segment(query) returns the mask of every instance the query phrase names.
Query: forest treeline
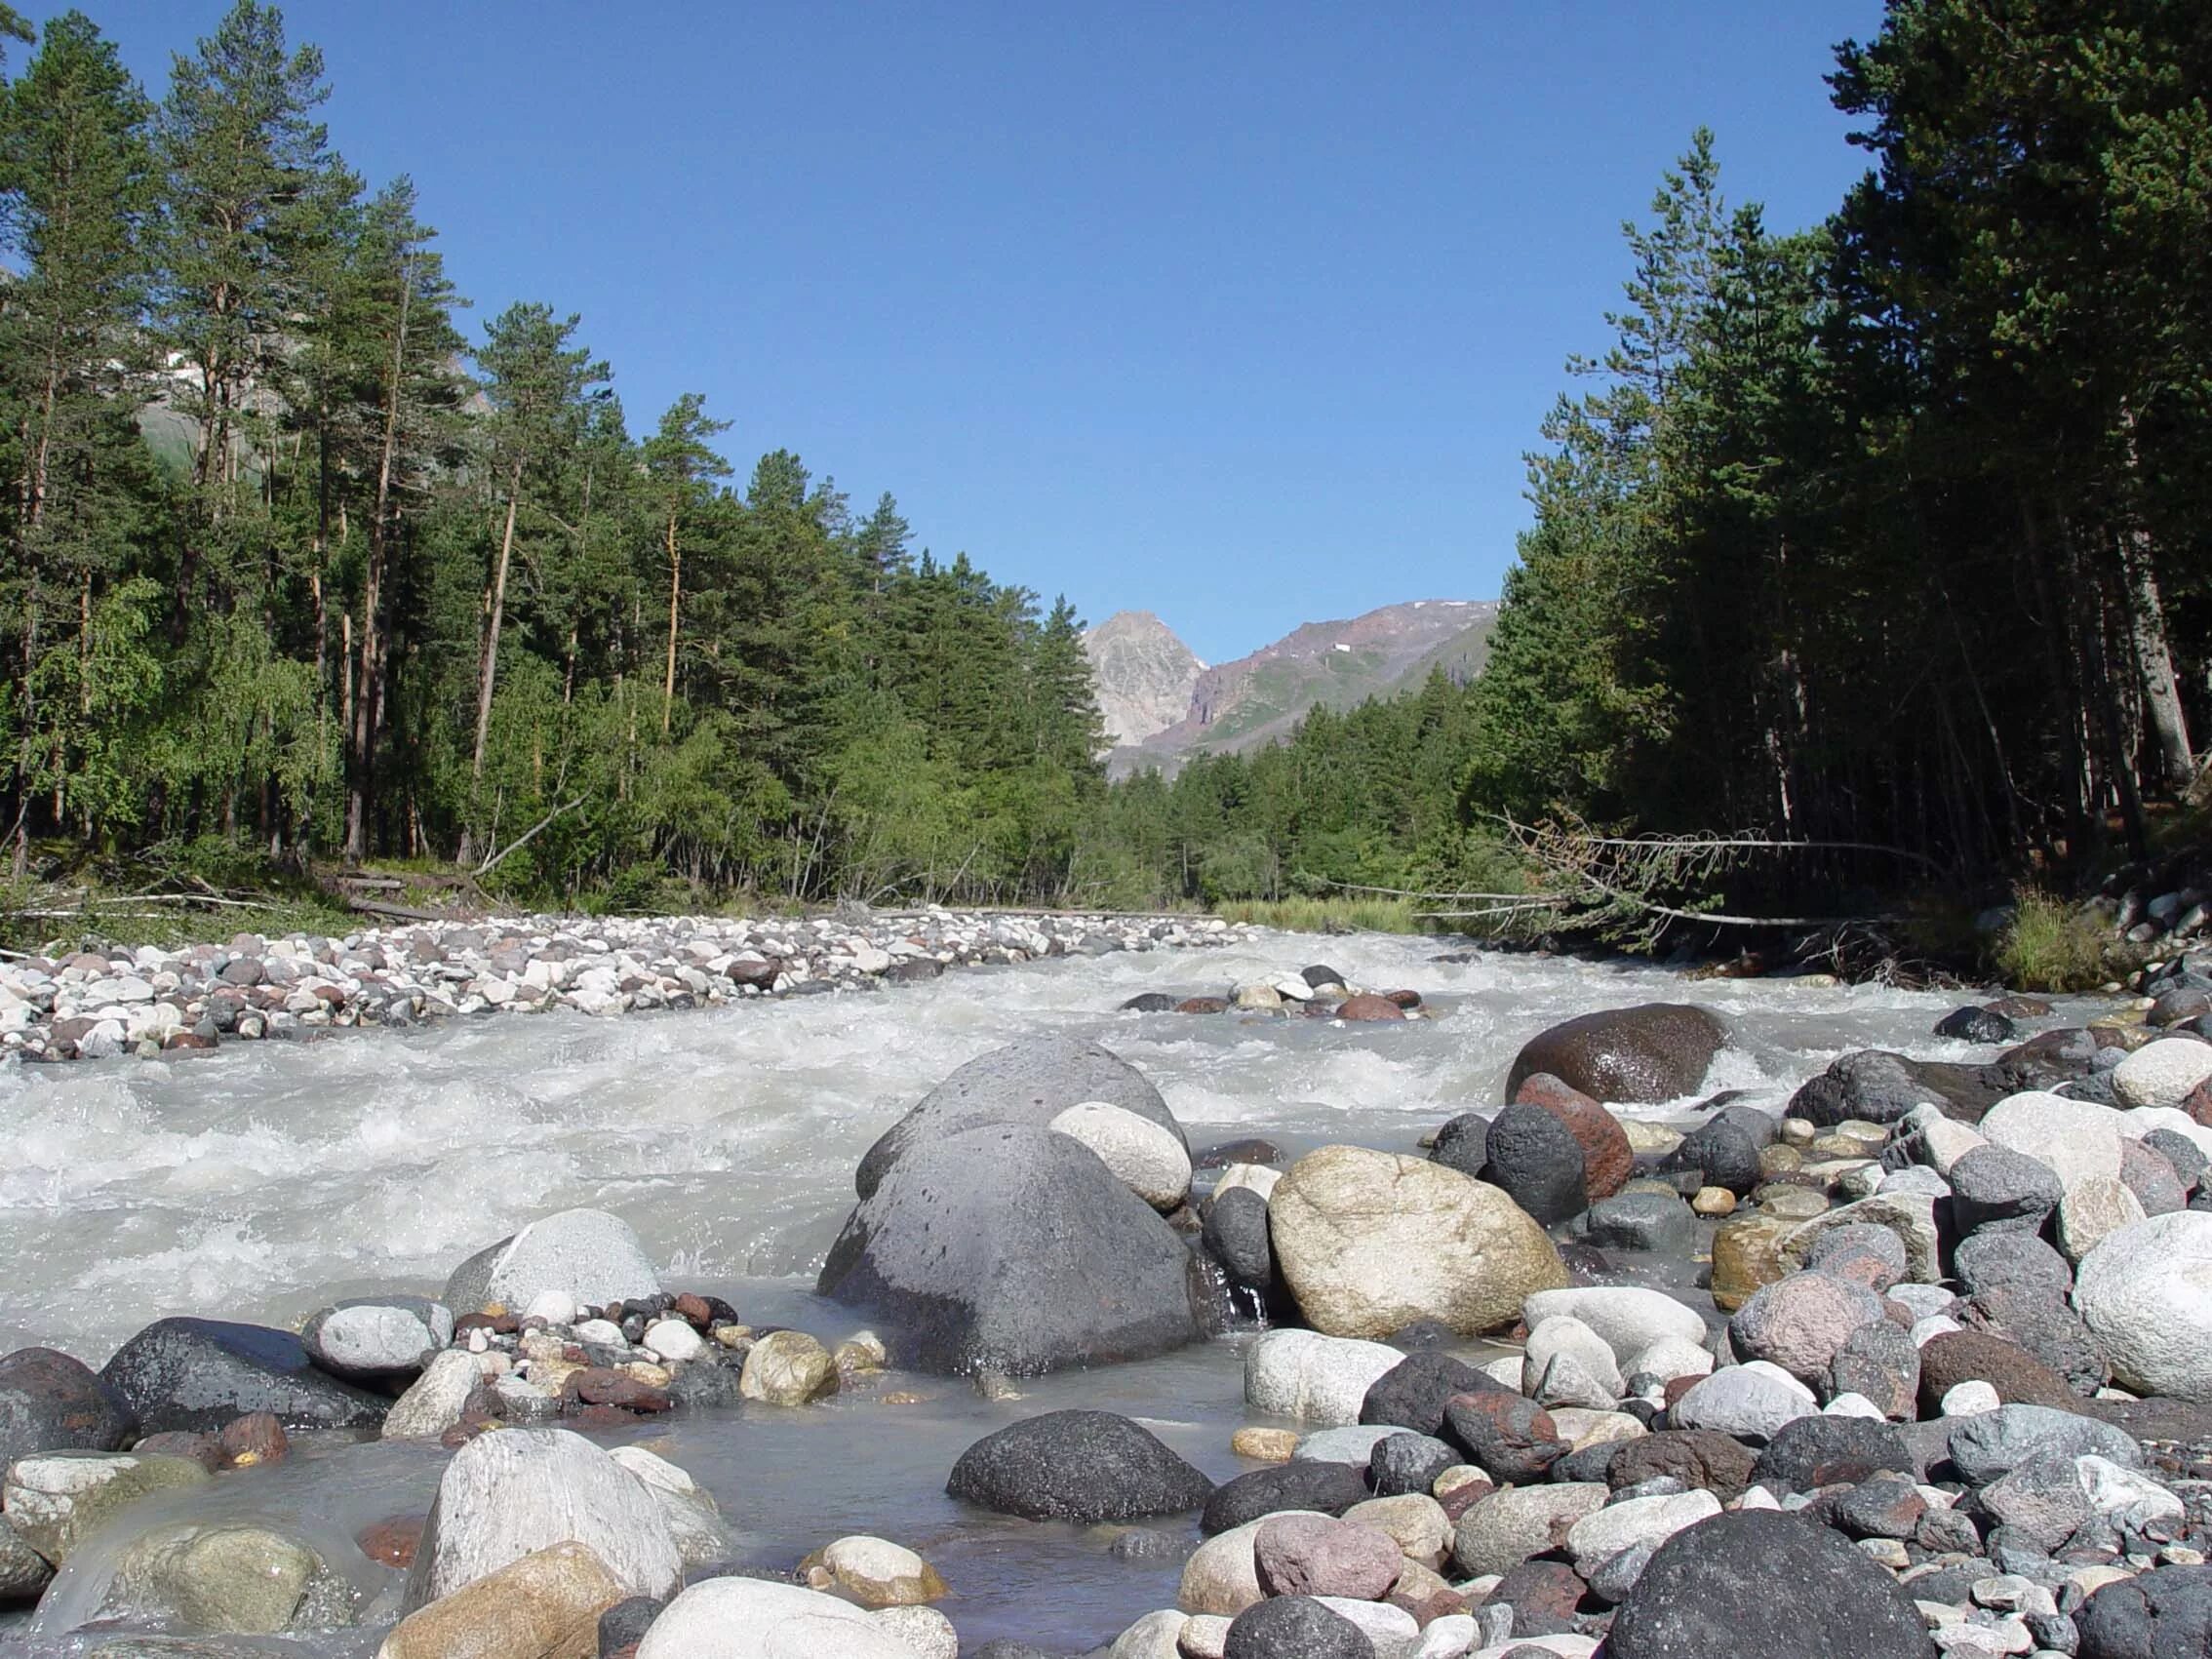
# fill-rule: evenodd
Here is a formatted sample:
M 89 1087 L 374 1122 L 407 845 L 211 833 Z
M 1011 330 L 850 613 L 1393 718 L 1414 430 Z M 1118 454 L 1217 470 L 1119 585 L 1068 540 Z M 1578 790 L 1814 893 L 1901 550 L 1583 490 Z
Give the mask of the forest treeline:
M 19 877 L 71 854 L 236 845 L 288 860 L 452 860 L 533 900 L 645 905 L 697 893 L 1143 905 L 1277 896 L 1343 885 L 1512 890 L 1530 878 L 1511 824 L 1880 845 L 1909 857 L 1828 867 L 1817 879 L 1988 881 L 2091 864 L 2194 780 L 2211 703 L 2206 542 L 2212 532 L 2212 9 L 2170 0 L 1892 0 L 1876 40 L 1839 47 L 1830 97 L 1855 122 L 1872 168 L 1823 225 L 1783 233 L 1722 196 L 1712 138 L 1701 132 L 1626 241 L 1630 274 L 1608 350 L 1579 361 L 1529 462 L 1533 506 L 1481 679 L 1310 719 L 1286 743 L 1108 786 L 1077 615 L 916 548 L 889 494 L 863 512 L 786 451 L 733 474 L 704 398 L 689 394 L 635 435 L 581 322 L 552 303 L 518 303 L 471 328 L 406 178 L 370 187 L 330 144 L 320 55 L 288 42 L 277 11 L 243 0 L 149 98 L 86 18 L 0 19 L 20 56 L 0 105 L 0 478 L 8 487 L 0 591 L 0 827 Z M 1779 890 L 1816 879 L 1810 867 L 1745 880 Z

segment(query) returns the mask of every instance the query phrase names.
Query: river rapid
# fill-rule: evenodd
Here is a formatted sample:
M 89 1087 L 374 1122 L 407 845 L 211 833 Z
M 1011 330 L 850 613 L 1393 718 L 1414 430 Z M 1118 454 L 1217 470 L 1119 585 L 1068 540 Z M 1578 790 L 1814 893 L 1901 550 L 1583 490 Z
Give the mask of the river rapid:
M 1594 1009 L 1662 999 L 1711 1006 L 1735 1034 L 1705 1086 L 1744 1089 L 1771 1110 L 1838 1052 L 1880 1046 L 1934 1059 L 1983 1060 L 1995 1052 L 1928 1035 L 1955 996 L 1784 980 L 1692 982 L 1651 966 L 1494 954 L 1443 963 L 1438 940 L 1266 934 L 1228 949 L 1154 951 L 960 971 L 916 987 L 611 1019 L 565 1013 L 477 1018 L 410 1032 L 342 1032 L 313 1043 L 229 1046 L 204 1056 L 0 1071 L 0 1350 L 44 1343 L 97 1363 L 152 1319 L 184 1312 L 286 1324 L 340 1296 L 409 1289 L 436 1294 L 457 1261 L 541 1213 L 579 1205 L 613 1210 L 636 1228 L 671 1286 L 720 1292 L 750 1322 L 798 1324 L 833 1341 L 862 1322 L 810 1296 L 813 1275 L 852 1202 L 852 1167 L 883 1127 L 960 1063 L 1017 1037 L 1055 1032 L 1101 1041 L 1149 1074 L 1199 1148 L 1262 1134 L 1291 1153 L 1336 1140 L 1404 1151 L 1453 1113 L 1495 1104 L 1519 1046 L 1551 1023 Z M 1151 1558 L 1080 1529 L 978 1516 L 943 1495 L 944 1474 L 967 1443 L 1021 1415 L 1078 1404 L 1135 1415 L 1217 1481 L 1245 1468 L 1227 1448 L 1242 1407 L 1240 1343 L 1233 1338 L 1139 1364 L 1021 1383 L 1021 1400 L 986 1402 L 961 1381 L 901 1376 L 801 1412 L 762 1408 L 677 1418 L 623 1437 L 653 1445 L 711 1489 L 751 1559 L 776 1565 L 850 1531 L 881 1533 L 919 1550 L 944 1573 L 964 1646 L 1009 1635 L 1063 1652 L 1091 1648 L 1171 1596 L 1196 1522 L 1173 1522 Z M 150 1524 L 169 1513 L 259 1515 L 327 1537 L 372 1595 L 393 1579 L 343 1541 L 367 1521 L 426 1509 L 446 1455 L 432 1447 L 302 1443 L 291 1458 L 131 1512 Z M 1365 986 L 1419 990 L 1435 1018 L 1401 1025 L 1114 1011 L 1137 992 L 1209 993 L 1319 960 Z M 96 1609 L 112 1548 L 75 1558 L 36 1616 L 0 1626 L 0 1655 L 72 1651 L 63 1634 Z M 267 1647 L 334 1655 L 373 1652 L 375 1631 Z M 923 1396 L 918 1403 L 880 1403 L 890 1388 Z M 1679 1119 L 1690 1100 L 1635 1113 Z

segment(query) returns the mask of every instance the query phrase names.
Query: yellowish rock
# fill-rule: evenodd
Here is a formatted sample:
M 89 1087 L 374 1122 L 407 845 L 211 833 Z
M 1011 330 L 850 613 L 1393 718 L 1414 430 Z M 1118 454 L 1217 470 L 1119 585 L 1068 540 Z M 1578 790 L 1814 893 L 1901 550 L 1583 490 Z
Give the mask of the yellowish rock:
M 811 1589 L 842 1593 L 867 1608 L 927 1604 L 949 1594 L 947 1585 L 935 1568 L 915 1552 L 882 1538 L 858 1535 L 842 1538 L 804 1559 L 799 1569 Z
M 1708 1186 L 1700 1189 L 1691 1201 L 1691 1206 L 1698 1215 L 1709 1217 L 1724 1217 L 1733 1212 L 1737 1204 L 1736 1196 L 1725 1187 Z
M 803 1331 L 778 1330 L 757 1341 L 747 1354 L 740 1376 L 740 1393 L 744 1398 L 775 1404 L 800 1405 L 837 1393 L 841 1376 L 831 1354 L 817 1339 Z
M 1294 1452 L 1299 1437 L 1292 1431 L 1277 1428 L 1248 1426 L 1237 1430 L 1232 1437 L 1231 1449 L 1237 1455 L 1257 1461 L 1272 1463 L 1287 1462 Z
M 1714 1301 L 1722 1312 L 1734 1313 L 1759 1287 L 1786 1276 L 1779 1255 L 1781 1241 L 1796 1228 L 1795 1220 L 1771 1214 L 1756 1214 L 1733 1218 L 1720 1227 L 1714 1240 L 1711 1281 Z
M 564 1542 L 525 1557 L 416 1610 L 394 1627 L 377 1651 L 377 1659 L 597 1659 L 599 1616 L 623 1599 L 625 1593 L 596 1553 L 581 1543 Z

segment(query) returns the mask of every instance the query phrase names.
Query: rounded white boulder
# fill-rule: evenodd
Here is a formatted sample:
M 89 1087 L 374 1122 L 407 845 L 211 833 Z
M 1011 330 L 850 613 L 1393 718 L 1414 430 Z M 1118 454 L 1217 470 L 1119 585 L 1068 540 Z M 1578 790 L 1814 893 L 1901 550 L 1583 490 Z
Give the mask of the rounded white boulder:
M 1989 1110 L 1978 1126 L 1987 1141 L 2037 1160 L 2053 1169 L 2069 1190 L 2087 1178 L 2118 1178 L 2121 1159 L 2121 1113 L 2108 1107 L 2038 1090 L 2004 1097 Z
M 2212 1212 L 2176 1211 L 2117 1228 L 2088 1252 L 2080 1264 L 2074 1292 L 2075 1308 L 2110 1360 L 2115 1383 L 2139 1394 L 2167 1396 L 2196 1402 L 2212 1402 Z
M 2149 1043 L 2124 1058 L 2113 1072 L 2113 1092 L 2131 1107 L 2175 1107 L 2212 1074 L 2212 1045 L 2190 1038 L 2165 1038 Z
M 1096 1154 L 1117 1178 L 1156 1209 L 1168 1212 L 1181 1205 L 1189 1193 L 1192 1177 L 1191 1159 L 1178 1137 L 1159 1125 L 1125 1108 L 1101 1101 L 1085 1101 L 1069 1107 L 1052 1119 L 1049 1128 L 1079 1142 Z

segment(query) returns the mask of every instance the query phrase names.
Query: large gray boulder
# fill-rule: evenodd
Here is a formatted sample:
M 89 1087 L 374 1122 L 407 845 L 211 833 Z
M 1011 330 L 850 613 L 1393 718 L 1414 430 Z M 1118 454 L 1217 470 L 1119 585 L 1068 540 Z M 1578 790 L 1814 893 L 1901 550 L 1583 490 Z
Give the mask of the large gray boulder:
M 649 1298 L 660 1293 L 659 1274 L 627 1222 L 603 1211 L 578 1207 L 546 1215 L 467 1259 L 450 1277 L 441 1301 L 455 1314 L 469 1314 L 496 1302 L 521 1315 L 540 1294 L 557 1293 L 579 1305 L 602 1306 L 614 1301 Z
M 817 1292 L 883 1320 L 893 1358 L 902 1365 L 943 1373 L 1035 1375 L 1067 1367 L 1146 1358 L 1182 1346 L 1200 1335 L 1193 1255 L 1180 1237 L 1087 1148 L 1044 1127 L 1003 1124 L 914 1141 L 849 1216 L 821 1272 Z
M 855 1171 L 855 1190 L 862 1200 L 873 1195 L 893 1164 L 914 1148 L 986 1126 L 1014 1125 L 1044 1128 L 1070 1107 L 1094 1100 L 1121 1107 L 1168 1129 L 1188 1154 L 1187 1138 L 1157 1089 L 1135 1067 L 1100 1046 L 1058 1036 L 1032 1038 L 984 1054 L 956 1070 L 876 1141 Z
M 2212 1403 L 2212 1213 L 2188 1209 L 2141 1220 L 2113 1232 L 2085 1255 L 2077 1271 L 2074 1294 L 2076 1310 L 2110 1362 L 2114 1381 L 2133 1392 Z
M 360 1428 L 380 1424 L 391 1400 L 354 1387 L 317 1368 L 299 1337 L 288 1331 L 237 1323 L 179 1317 L 158 1321 L 132 1337 L 103 1366 L 100 1379 L 127 1403 L 144 1433 L 217 1430 L 240 1416 L 268 1411 L 289 1429 Z
M 683 1572 L 682 1553 L 659 1502 L 635 1474 L 581 1436 L 564 1430 L 516 1428 L 473 1439 L 448 1464 L 422 1534 L 406 1591 L 403 1611 L 413 1611 L 540 1550 L 570 1541 L 594 1550 L 626 1595 L 665 1599 L 675 1593 Z
M 301 1342 L 317 1364 L 336 1375 L 369 1388 L 404 1389 L 453 1338 L 453 1315 L 446 1306 L 415 1295 L 343 1301 L 312 1316 L 300 1329 Z
M 1708 1009 L 1688 1005 L 1649 1004 L 1584 1014 L 1544 1031 L 1524 1046 L 1514 1062 L 1505 1086 L 1504 1099 L 1515 1100 L 1522 1083 L 1535 1073 L 1548 1073 L 1598 1101 L 1654 1103 L 1687 1096 L 1699 1088 L 1716 1053 L 1729 1041 L 1725 1025 Z
M 38 1452 L 63 1449 L 117 1450 L 127 1443 L 136 1429 L 135 1417 L 124 1401 L 83 1363 L 50 1348 L 27 1348 L 0 1358 L 0 1472 L 18 1459 Z

